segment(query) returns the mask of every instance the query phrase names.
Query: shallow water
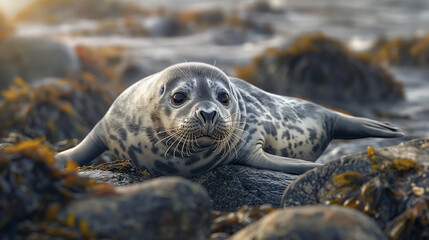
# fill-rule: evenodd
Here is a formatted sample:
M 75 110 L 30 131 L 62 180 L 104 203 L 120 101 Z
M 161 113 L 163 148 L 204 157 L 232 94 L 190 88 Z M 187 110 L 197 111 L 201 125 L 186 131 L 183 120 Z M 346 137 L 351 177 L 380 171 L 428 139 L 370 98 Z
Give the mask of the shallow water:
M 318 31 L 341 40 L 348 44 L 351 48 L 358 51 L 367 49 L 379 37 L 408 37 L 429 32 L 429 1 L 423 0 L 411 0 L 407 1 L 395 0 L 365 0 L 353 1 L 331 0 L 278 0 L 271 2 L 283 13 L 265 13 L 251 16 L 253 20 L 265 23 L 271 23 L 277 32 L 271 36 L 254 36 L 244 43 L 236 45 L 218 45 L 217 40 L 223 37 L 228 39 L 228 34 L 221 29 L 212 29 L 189 36 L 169 38 L 142 38 L 117 36 L 101 37 L 93 37 L 71 36 L 70 32 L 79 29 L 90 29 L 96 27 L 96 22 L 84 20 L 58 26 L 48 26 L 31 24 L 23 25 L 18 28 L 18 34 L 22 36 L 51 36 L 61 40 L 72 46 L 78 44 L 95 46 L 106 45 L 117 45 L 126 46 L 130 48 L 127 54 L 128 61 L 141 65 L 147 74 L 156 72 L 172 64 L 187 61 L 201 61 L 217 65 L 225 70 L 229 74 L 233 75 L 232 66 L 248 64 L 254 56 L 262 52 L 268 47 L 287 46 L 293 39 L 301 34 Z M 405 87 L 406 100 L 398 104 L 382 107 L 383 111 L 395 116 L 394 118 L 385 119 L 373 116 L 382 121 L 388 121 L 404 130 L 405 136 L 398 139 L 370 139 L 347 141 L 333 141 L 319 161 L 325 162 L 340 156 L 344 154 L 365 151 L 368 145 L 376 147 L 392 145 L 415 138 L 429 137 L 429 73 L 424 69 L 396 68 L 392 67 L 388 69 Z M 238 14 L 249 14 L 242 10 L 251 1 L 195 1 L 191 0 L 171 1 L 154 1 L 136 1 L 147 6 L 162 6 L 186 9 L 217 6 L 229 11 L 233 8 L 240 10 Z

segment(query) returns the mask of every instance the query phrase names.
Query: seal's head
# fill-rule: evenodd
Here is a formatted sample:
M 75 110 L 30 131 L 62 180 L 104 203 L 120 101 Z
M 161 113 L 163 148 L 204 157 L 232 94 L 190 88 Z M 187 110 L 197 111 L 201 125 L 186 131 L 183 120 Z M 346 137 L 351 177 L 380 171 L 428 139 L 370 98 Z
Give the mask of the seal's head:
M 232 87 L 228 77 L 219 69 L 210 65 L 199 63 L 182 63 L 168 68 L 156 75 L 154 83 L 158 89 L 157 94 L 157 98 L 159 102 L 157 111 L 164 115 L 155 124 L 157 125 L 156 132 L 157 144 L 162 144 L 165 148 L 165 154 L 188 156 L 195 152 L 209 148 L 221 149 L 226 152 L 232 151 L 231 147 L 239 138 L 237 133 L 240 119 L 237 94 Z

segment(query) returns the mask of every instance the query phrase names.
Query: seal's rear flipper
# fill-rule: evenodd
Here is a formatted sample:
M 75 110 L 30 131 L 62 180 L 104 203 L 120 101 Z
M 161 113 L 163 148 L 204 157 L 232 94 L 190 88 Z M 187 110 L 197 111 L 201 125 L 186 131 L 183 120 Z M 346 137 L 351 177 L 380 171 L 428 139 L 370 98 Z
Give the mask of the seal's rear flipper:
M 59 153 L 55 155 L 55 158 L 59 167 L 65 167 L 68 160 L 72 160 L 76 162 L 81 166 L 89 162 L 97 157 L 107 149 L 107 148 L 101 139 L 100 134 L 99 136 L 101 126 L 100 121 L 84 139 L 83 141 L 76 146 L 72 148 Z
M 333 139 L 354 139 L 370 137 L 391 138 L 401 137 L 405 134 L 398 128 L 393 126 L 388 123 L 384 123 L 369 119 L 365 118 L 356 117 L 348 116 L 343 114 L 339 114 L 335 120 L 333 124 Z

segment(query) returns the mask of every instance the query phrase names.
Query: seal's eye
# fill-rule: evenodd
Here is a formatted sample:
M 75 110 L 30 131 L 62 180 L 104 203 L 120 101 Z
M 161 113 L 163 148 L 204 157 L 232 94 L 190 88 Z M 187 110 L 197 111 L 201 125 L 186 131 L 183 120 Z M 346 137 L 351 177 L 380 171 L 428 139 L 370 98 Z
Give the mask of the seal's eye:
M 185 94 L 181 93 L 175 93 L 172 98 L 171 100 L 174 105 L 179 105 L 185 102 L 187 98 Z
M 224 105 L 226 106 L 229 105 L 230 101 L 229 95 L 226 93 L 220 93 L 218 97 L 219 102 L 220 102 Z

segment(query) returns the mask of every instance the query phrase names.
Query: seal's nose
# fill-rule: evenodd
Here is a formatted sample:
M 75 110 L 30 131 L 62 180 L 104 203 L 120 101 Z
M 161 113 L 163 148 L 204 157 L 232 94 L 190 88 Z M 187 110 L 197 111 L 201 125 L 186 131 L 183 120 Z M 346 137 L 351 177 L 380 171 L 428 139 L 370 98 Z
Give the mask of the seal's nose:
M 216 122 L 219 116 L 219 115 L 216 110 L 207 112 L 203 110 L 199 110 L 197 114 L 198 119 L 203 123 L 206 124 L 208 123 L 213 124 Z

